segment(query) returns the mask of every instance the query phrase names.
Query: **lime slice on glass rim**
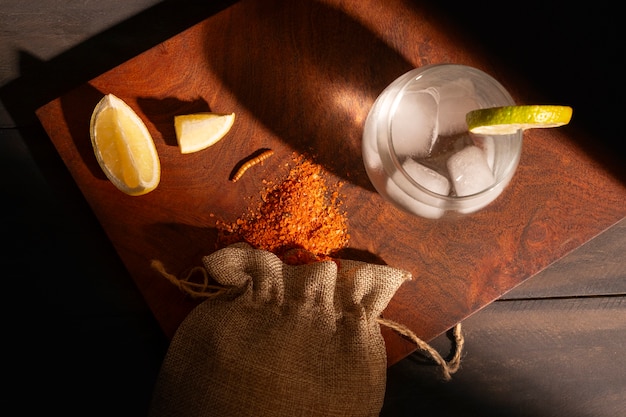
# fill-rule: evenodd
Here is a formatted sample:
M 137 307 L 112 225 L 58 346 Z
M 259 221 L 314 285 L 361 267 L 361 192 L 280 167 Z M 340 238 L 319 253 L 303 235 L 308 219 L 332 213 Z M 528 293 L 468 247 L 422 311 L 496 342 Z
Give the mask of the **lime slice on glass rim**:
M 556 105 L 513 105 L 515 106 L 494 107 L 474 110 L 467 113 L 466 120 L 469 131 L 476 134 L 491 135 L 505 135 L 512 134 L 520 130 L 525 130 L 535 128 L 550 128 L 562 126 L 568 124 L 572 116 L 572 108 L 568 106 Z

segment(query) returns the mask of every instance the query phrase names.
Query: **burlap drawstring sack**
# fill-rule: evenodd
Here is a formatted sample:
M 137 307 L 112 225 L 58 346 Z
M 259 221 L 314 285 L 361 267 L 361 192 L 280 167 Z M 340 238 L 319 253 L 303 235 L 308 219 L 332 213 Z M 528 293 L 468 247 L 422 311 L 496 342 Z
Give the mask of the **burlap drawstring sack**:
M 173 338 L 165 358 L 155 387 L 150 413 L 152 417 L 175 416 L 256 416 L 378 416 L 382 407 L 386 383 L 386 350 L 380 330 L 379 317 L 401 284 L 412 277 L 409 273 L 392 267 L 347 260 L 318 262 L 297 266 L 285 264 L 271 252 L 253 249 L 245 244 L 236 244 L 204 257 L 203 264 L 210 277 L 219 283 L 221 289 L 207 294 L 207 299 L 197 306 L 182 323 Z

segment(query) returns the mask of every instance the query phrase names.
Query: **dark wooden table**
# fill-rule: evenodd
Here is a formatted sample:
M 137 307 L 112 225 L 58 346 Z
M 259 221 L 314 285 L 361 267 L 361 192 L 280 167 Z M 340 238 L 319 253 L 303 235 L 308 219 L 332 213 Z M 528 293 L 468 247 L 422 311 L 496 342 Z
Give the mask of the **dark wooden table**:
M 160 259 L 172 273 L 179 274 L 200 262 L 200 257 L 215 250 L 215 219 L 231 221 L 245 212 L 249 196 L 258 194 L 264 178 L 290 159 L 293 151 L 310 152 L 330 178 L 344 181 L 344 206 L 348 213 L 351 237 L 350 248 L 381 257 L 387 264 L 410 271 L 415 278 L 401 287 L 384 315 L 407 326 L 427 341 L 452 327 L 626 216 L 626 189 L 618 174 L 619 166 L 610 157 L 599 160 L 585 150 L 590 138 L 573 123 L 566 128 L 527 131 L 518 174 L 499 199 L 481 212 L 453 221 L 432 221 L 410 216 L 387 204 L 372 190 L 361 161 L 360 144 L 364 118 L 377 94 L 397 76 L 414 67 L 441 62 L 456 62 L 480 68 L 501 81 L 519 103 L 530 103 L 538 97 L 524 79 L 494 62 L 455 32 L 447 30 L 429 8 L 398 2 L 387 2 L 383 11 L 380 1 L 275 2 L 244 0 L 214 14 L 201 22 L 58 97 L 36 111 L 41 122 L 165 332 L 171 336 L 194 304 L 149 267 L 151 259 Z M 107 92 L 124 99 L 145 121 L 156 143 L 162 166 L 162 182 L 156 191 L 142 197 L 129 197 L 119 192 L 105 179 L 94 158 L 89 139 L 89 119 L 96 102 Z M 237 121 L 227 138 L 204 152 L 181 156 L 174 141 L 173 115 L 206 110 L 237 113 Z M 243 157 L 264 146 L 275 150 L 275 156 L 236 184 L 228 181 L 231 170 Z M 384 331 L 390 365 L 411 353 L 416 347 L 394 333 Z

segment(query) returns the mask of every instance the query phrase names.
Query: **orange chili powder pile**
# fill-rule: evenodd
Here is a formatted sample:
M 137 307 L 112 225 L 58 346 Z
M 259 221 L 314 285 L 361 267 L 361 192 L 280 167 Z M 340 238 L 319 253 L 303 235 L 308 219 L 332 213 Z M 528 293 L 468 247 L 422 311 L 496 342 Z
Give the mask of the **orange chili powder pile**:
M 291 169 L 286 179 L 278 184 L 270 184 L 262 193 L 262 199 L 259 206 L 230 224 L 218 221 L 217 226 L 222 244 L 229 244 L 243 241 L 258 249 L 270 251 L 281 257 L 289 256 L 291 263 L 305 263 L 310 261 L 326 259 L 335 252 L 347 246 L 349 240 L 346 213 L 342 211 L 338 192 L 342 184 L 338 183 L 332 189 L 328 187 L 322 173 L 321 167 L 301 156 L 294 156 L 296 165 Z

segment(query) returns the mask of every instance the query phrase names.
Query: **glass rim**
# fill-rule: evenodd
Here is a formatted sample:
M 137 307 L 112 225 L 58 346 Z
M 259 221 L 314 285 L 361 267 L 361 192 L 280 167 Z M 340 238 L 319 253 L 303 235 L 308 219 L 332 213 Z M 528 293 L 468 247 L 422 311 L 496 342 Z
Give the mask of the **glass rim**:
M 463 196 L 442 195 L 426 188 L 413 179 L 402 166 L 394 147 L 391 126 L 393 117 L 406 90 L 411 84 L 431 72 L 446 68 L 454 68 L 473 73 L 477 76 L 486 80 L 500 91 L 511 105 L 515 105 L 513 98 L 500 82 L 482 70 L 461 64 L 439 63 L 441 64 L 432 64 L 410 70 L 397 78 L 407 77 L 394 97 L 387 115 L 387 142 L 390 152 L 390 156 L 396 170 L 413 186 L 421 192 L 434 199 L 439 204 L 433 204 L 422 201 L 423 203 L 442 208 L 447 204 L 462 203 L 483 197 L 501 186 L 503 182 L 510 180 L 510 172 L 516 170 L 521 154 L 523 130 L 518 130 L 515 134 L 507 135 L 516 137 L 502 140 L 516 140 L 517 146 L 514 150 L 515 154 L 492 185 L 478 192 Z M 401 189 L 410 196 L 409 191 L 401 184 L 393 180 L 393 175 L 385 168 L 391 179 Z M 409 73 L 416 75 L 409 77 Z

